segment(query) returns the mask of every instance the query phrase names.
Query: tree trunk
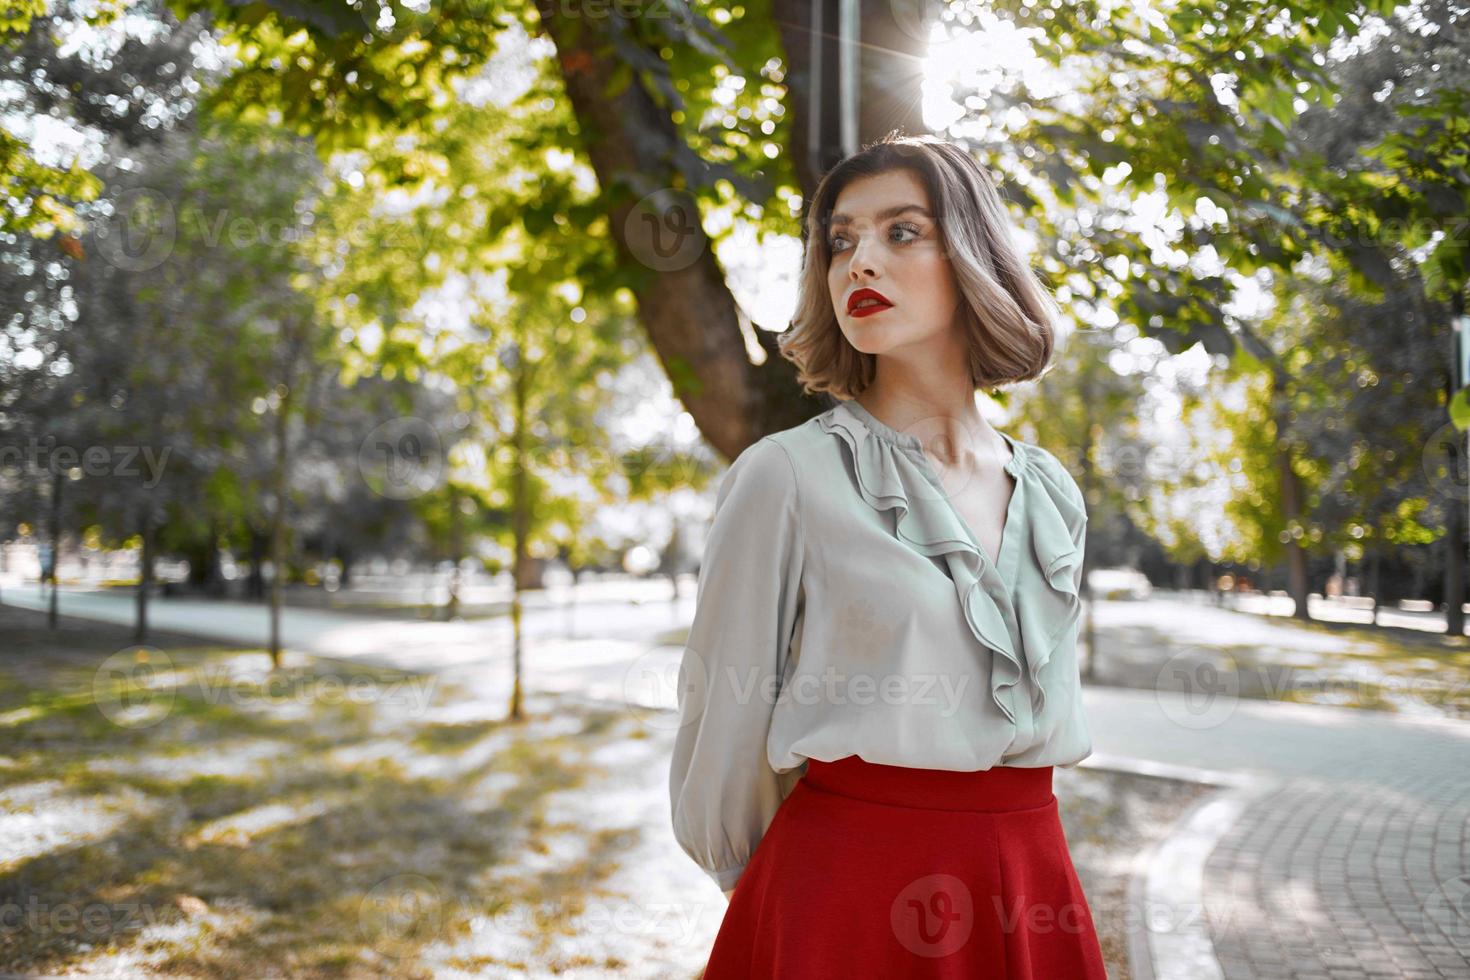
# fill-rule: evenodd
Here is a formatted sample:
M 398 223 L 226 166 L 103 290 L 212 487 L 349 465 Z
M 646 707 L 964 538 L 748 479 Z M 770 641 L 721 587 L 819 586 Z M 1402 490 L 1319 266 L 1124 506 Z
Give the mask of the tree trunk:
M 666 109 L 648 93 L 637 73 L 623 91 L 612 97 L 603 94 L 620 61 L 606 56 L 618 36 L 627 44 L 638 35 L 616 4 L 602 17 L 575 17 L 552 0 L 537 0 L 540 27 L 555 44 L 567 96 L 586 135 L 588 157 L 607 198 L 607 214 L 620 261 L 631 268 L 641 264 L 650 273 L 634 289 L 641 321 L 679 399 L 713 447 L 729 460 L 767 432 L 799 424 L 826 407 L 826 399 L 805 396 L 796 382 L 794 366 L 776 354 L 776 334 L 754 327 L 736 303 L 700 226 L 700 212 L 688 185 L 706 185 L 724 174 L 694 158 Z M 773 12 L 784 36 L 807 25 L 808 4 L 779 5 Z M 746 326 L 767 355 L 761 365 L 752 364 L 746 353 Z M 765 201 L 767 189 L 737 180 L 743 192 Z M 799 143 L 797 169 L 808 195 L 815 175 L 803 172 Z M 799 107 L 805 90 L 795 92 L 791 104 Z M 793 118 L 794 132 L 801 133 L 803 118 Z M 639 202 L 656 192 L 648 207 L 638 209 Z
M 50 571 L 51 588 L 48 605 L 48 627 L 53 630 L 57 628 L 59 619 L 58 574 L 61 555 L 61 500 L 65 477 L 60 471 L 53 473 L 50 507 L 50 539 L 52 547 L 52 557 Z
M 512 495 L 513 567 L 512 571 L 513 589 L 511 608 L 513 683 L 509 715 L 512 720 L 522 720 L 522 611 L 521 590 L 526 567 L 530 519 L 525 467 L 526 435 L 527 368 L 523 353 L 518 350 L 514 366 L 514 410 Z
M 1372 550 L 1371 563 L 1371 585 L 1370 594 L 1372 598 L 1371 615 L 1371 623 L 1376 626 L 1378 622 L 1380 600 L 1379 599 L 1381 583 L 1380 575 L 1381 551 L 1376 547 Z
M 249 529 L 249 542 L 251 570 L 247 580 L 246 594 L 248 599 L 254 601 L 263 601 L 265 597 L 265 588 L 263 574 L 263 566 L 266 555 L 266 535 L 252 522 Z
M 1277 443 L 1276 462 L 1280 484 L 1282 512 L 1286 524 L 1305 528 L 1300 480 L 1293 467 L 1291 453 L 1287 443 L 1288 422 L 1286 401 L 1287 395 L 1287 379 L 1277 372 L 1273 377 L 1272 401 Z M 1293 536 L 1287 541 L 1285 554 L 1288 576 L 1288 588 L 1294 602 L 1293 618 L 1309 620 L 1308 595 L 1309 588 L 1304 539 Z
M 288 457 L 286 441 L 288 416 L 291 395 L 288 388 L 281 395 L 277 408 L 275 420 L 276 453 L 274 479 L 274 505 L 270 529 L 270 550 L 273 569 L 270 587 L 270 622 L 269 649 L 273 669 L 279 669 L 282 663 L 281 626 L 282 583 L 285 573 L 284 543 Z
M 136 598 L 136 618 L 134 636 L 134 643 L 144 643 L 148 636 L 148 612 L 149 592 L 153 578 L 153 538 L 154 534 L 151 503 L 146 492 L 142 509 L 139 587 Z
M 460 496 L 455 486 L 451 482 L 447 488 L 449 512 L 449 556 L 453 563 L 450 571 L 449 590 L 445 619 L 451 621 L 460 613 L 461 567 L 463 557 L 462 524 L 460 512 Z
M 1465 631 L 1465 618 L 1463 610 L 1464 594 L 1464 569 L 1466 549 L 1464 529 L 1465 525 L 1464 504 L 1457 500 L 1451 500 L 1448 510 L 1444 540 L 1446 548 L 1446 557 L 1444 581 L 1444 602 L 1446 618 L 1446 633 L 1451 636 L 1463 636 Z
M 1444 582 L 1444 592 L 1446 616 L 1446 634 L 1457 637 L 1464 636 L 1465 628 L 1463 608 L 1464 598 L 1464 567 L 1466 559 L 1466 536 L 1464 532 L 1466 520 L 1466 504 L 1452 495 L 1447 507 L 1448 515 L 1445 539 L 1447 549 Z M 1464 294 L 1457 290 L 1452 298 L 1452 315 L 1455 322 L 1464 312 Z M 1454 397 L 1455 372 L 1451 371 L 1445 374 L 1447 402 Z M 1459 442 L 1456 455 L 1465 451 L 1466 433 L 1457 432 L 1454 437 Z

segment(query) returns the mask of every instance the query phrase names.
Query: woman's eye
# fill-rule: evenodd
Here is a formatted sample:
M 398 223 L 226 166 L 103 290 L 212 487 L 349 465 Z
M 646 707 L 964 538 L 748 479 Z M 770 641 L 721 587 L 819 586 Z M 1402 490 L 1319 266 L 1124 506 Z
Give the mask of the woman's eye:
M 907 232 L 914 238 L 898 239 L 899 243 L 906 243 L 922 236 L 922 230 L 913 224 L 901 223 L 890 227 L 889 232 L 891 237 L 895 232 Z M 839 244 L 845 242 L 845 237 L 838 235 L 829 240 L 828 244 L 830 253 L 835 254 L 843 250 Z

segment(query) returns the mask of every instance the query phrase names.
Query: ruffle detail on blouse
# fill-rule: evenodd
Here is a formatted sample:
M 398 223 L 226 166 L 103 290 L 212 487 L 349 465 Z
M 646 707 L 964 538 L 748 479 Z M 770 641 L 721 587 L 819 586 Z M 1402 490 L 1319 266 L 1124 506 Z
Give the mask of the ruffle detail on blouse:
M 1072 498 L 1060 475 L 1051 473 L 1048 466 L 1032 465 L 1025 467 L 1032 487 L 1042 492 L 1033 492 L 1028 500 L 1033 553 L 1051 591 L 1043 599 L 1040 628 L 1045 635 L 1040 650 L 1027 650 L 1027 660 L 1036 709 L 1039 714 L 1045 703 L 1045 690 L 1038 677 L 1069 630 L 1081 617 L 1081 600 L 1075 579 L 1077 567 L 1082 563 L 1083 555 L 1078 543 L 1087 519 L 1085 511 Z M 1024 634 L 1029 635 L 1025 628 L 1032 619 L 1028 611 L 1022 623 Z
M 1012 472 L 1027 485 L 1014 491 L 1026 494 L 1032 548 L 1053 594 L 1046 599 L 1044 639 L 1033 649 L 1017 650 L 1004 615 L 986 580 L 985 569 L 991 568 L 990 582 L 1000 582 L 990 558 L 975 544 L 942 489 L 931 479 L 916 438 L 912 449 L 880 437 L 844 403 L 817 417 L 822 429 L 839 437 L 850 452 L 859 493 L 876 511 L 896 510 L 895 536 L 922 556 L 945 559 L 971 633 L 994 653 L 990 684 L 992 700 L 1013 724 L 1016 720 L 1006 691 L 1017 684 L 1024 668 L 1031 683 L 1033 707 L 1038 713 L 1045 701 L 1038 675 L 1068 625 L 1075 621 L 1080 603 L 1070 572 L 1081 558 L 1069 528 L 1085 517 L 1061 486 L 1022 455 Z M 1027 635 L 1026 620 L 1020 621 L 1023 637 Z

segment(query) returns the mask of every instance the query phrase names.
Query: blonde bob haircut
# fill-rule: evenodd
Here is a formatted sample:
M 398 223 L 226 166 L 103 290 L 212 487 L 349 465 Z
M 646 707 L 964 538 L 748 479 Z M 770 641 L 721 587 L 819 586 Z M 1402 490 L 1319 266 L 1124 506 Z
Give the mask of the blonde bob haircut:
M 843 400 L 854 398 L 874 380 L 877 356 L 857 351 L 841 333 L 827 282 L 832 259 L 827 228 L 834 205 L 842 189 L 854 180 L 901 168 L 911 170 L 924 184 L 961 297 L 959 325 L 969 339 L 969 367 L 974 388 L 987 390 L 1040 377 L 1051 359 L 1055 335 L 1057 305 L 1013 241 L 1011 222 L 994 183 L 983 166 L 961 147 L 934 135 L 901 136 L 894 131 L 838 163 L 820 180 L 802 230 L 804 249 L 797 308 L 790 327 L 777 339 L 782 356 L 796 365 L 804 393 L 828 392 Z

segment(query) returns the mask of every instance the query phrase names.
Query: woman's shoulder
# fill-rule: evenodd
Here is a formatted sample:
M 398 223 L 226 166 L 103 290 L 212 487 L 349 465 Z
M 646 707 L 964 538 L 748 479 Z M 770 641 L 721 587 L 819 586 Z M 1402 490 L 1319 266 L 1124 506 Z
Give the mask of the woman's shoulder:
M 835 406 L 810 417 L 801 423 L 773 432 L 763 437 L 778 443 L 795 457 L 804 460 L 813 453 L 830 445 L 833 441 L 830 422 L 836 417 L 840 406 Z

